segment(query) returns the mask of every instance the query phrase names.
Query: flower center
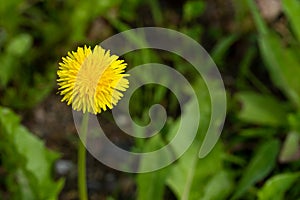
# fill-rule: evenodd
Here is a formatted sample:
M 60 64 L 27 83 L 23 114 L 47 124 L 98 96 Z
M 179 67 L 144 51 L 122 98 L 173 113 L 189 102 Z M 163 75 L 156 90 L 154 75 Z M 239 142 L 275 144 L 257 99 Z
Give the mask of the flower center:
M 116 57 L 110 57 L 109 52 L 105 52 L 105 50 L 100 48 L 95 48 L 93 52 L 87 56 L 83 63 L 78 73 L 76 82 L 75 91 L 75 95 L 76 93 L 79 97 L 84 97 L 90 99 L 92 102 L 96 94 L 97 86 L 104 72 L 109 66 L 115 58 Z

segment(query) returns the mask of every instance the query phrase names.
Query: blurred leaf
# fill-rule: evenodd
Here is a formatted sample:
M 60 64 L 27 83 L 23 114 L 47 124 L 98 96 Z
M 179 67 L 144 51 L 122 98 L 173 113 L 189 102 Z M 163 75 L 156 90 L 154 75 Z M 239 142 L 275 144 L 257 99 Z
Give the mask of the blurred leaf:
M 182 27 L 180 30 L 180 32 L 187 35 L 195 40 L 199 42 L 199 41 L 201 38 L 203 31 L 203 27 L 197 24 L 191 27 Z M 180 63 L 176 62 L 174 63 L 178 64 Z
M 263 58 L 267 65 L 270 72 L 273 83 L 281 89 L 290 99 L 296 106 L 300 107 L 300 86 L 299 82 L 300 68 L 300 63 L 298 59 L 298 55 L 291 49 L 283 47 L 277 35 L 271 33 L 267 35 L 262 35 L 260 39 L 260 48 L 262 52 Z
M 163 16 L 161 10 L 160 4 L 158 0 L 152 0 L 148 1 L 149 6 L 150 6 L 155 25 L 158 26 L 162 25 L 163 20 Z
M 173 166 L 168 166 L 168 170 L 164 169 L 154 172 L 146 174 L 139 175 L 138 179 L 139 185 L 139 199 L 147 198 L 148 199 L 158 199 L 162 198 L 162 191 L 164 188 L 167 171 L 168 175 L 170 172 L 175 173 L 174 170 L 176 171 Z M 190 120 L 194 120 L 193 110 L 195 110 L 195 106 L 199 106 L 196 101 L 188 102 L 185 106 L 184 113 L 182 113 L 181 119 L 183 122 L 182 126 L 186 126 L 182 130 L 188 132 L 192 129 L 197 128 L 190 125 Z M 198 160 L 197 151 L 197 146 L 194 145 L 194 147 L 191 151 L 194 153 L 188 153 L 188 150 L 180 160 L 184 157 L 188 158 L 188 162 L 183 161 L 183 165 L 178 168 L 187 167 L 181 176 L 179 174 L 175 176 L 173 175 L 174 178 L 178 178 L 180 177 L 185 179 L 187 174 L 195 171 L 195 169 L 191 170 L 190 165 L 186 166 L 184 165 Z M 171 159 L 171 157 L 174 154 L 180 153 L 180 147 L 175 146 L 171 146 L 171 156 L 170 154 L 168 149 L 167 154 L 162 155 L 155 160 L 142 160 L 141 164 L 141 168 L 148 165 L 152 165 L 160 162 L 160 159 Z M 159 134 L 147 142 L 145 146 L 147 151 L 152 150 L 152 151 L 166 144 L 160 139 Z M 180 124 L 178 119 L 172 126 L 167 136 L 171 140 L 178 130 Z M 175 187 L 188 187 L 188 182 L 186 186 L 182 184 L 178 185 L 177 183 L 170 182 L 168 177 L 168 182 Z M 149 190 L 149 181 L 152 181 L 153 188 L 152 186 Z M 189 176 L 189 181 L 193 180 L 193 176 Z M 164 182 L 159 184 L 157 182 L 159 180 Z M 150 196 L 143 196 L 147 194 Z M 189 193 L 189 190 L 185 191 Z M 199 141 L 196 142 L 199 143 Z M 154 191 L 157 190 L 157 192 Z
M 93 0 L 91 1 L 73 1 L 75 2 L 70 1 L 73 9 L 73 11 L 70 15 L 73 17 L 70 17 L 70 23 L 72 31 L 72 33 L 70 36 L 70 41 L 73 42 L 83 41 L 87 38 L 85 34 L 87 30 L 89 23 L 93 20 L 100 15 L 104 16 L 109 14 L 110 9 L 117 4 L 121 0 L 103 0 L 99 1 L 97 0 Z
M 208 125 L 210 109 L 209 108 L 210 102 L 208 93 L 205 84 L 202 79 L 195 84 L 195 91 L 197 91 L 198 100 L 190 100 L 185 106 L 181 117 L 183 129 L 187 133 L 195 130 L 198 127 L 191 126 L 191 121 L 195 119 L 195 107 L 200 105 L 201 115 L 201 125 L 199 128 L 199 133 L 191 146 L 176 163 L 158 171 L 139 175 L 138 178 L 138 199 L 161 199 L 165 183 L 170 187 L 177 197 L 179 199 L 198 199 L 206 195 L 206 198 L 210 197 L 211 190 L 218 181 L 222 181 L 227 183 L 232 182 L 231 178 L 224 174 L 217 175 L 222 168 L 222 157 L 223 153 L 221 144 L 218 144 L 208 156 L 203 159 L 198 159 L 198 152 L 200 148 L 202 139 L 206 131 Z M 156 149 L 165 144 L 159 137 L 155 136 L 144 145 L 147 151 Z M 169 142 L 177 133 L 181 121 L 177 120 L 170 125 L 170 129 L 168 130 L 167 139 Z M 140 165 L 150 165 L 154 162 L 159 162 L 159 159 L 164 159 L 169 155 L 163 155 L 157 160 L 145 161 Z M 220 187 L 219 190 L 225 193 L 219 195 L 223 197 L 228 196 L 229 187 Z M 171 147 L 174 154 L 180 153 L 180 144 L 172 146 Z M 210 182 L 209 186 L 205 186 L 207 182 Z
M 248 165 L 246 169 L 244 170 L 243 175 L 237 186 L 234 194 L 232 198 L 233 199 L 239 199 L 247 190 L 250 187 L 257 182 L 261 180 L 269 174 L 275 165 L 277 156 L 279 149 L 280 143 L 276 140 L 272 140 L 264 143 L 260 146 Z
M 42 74 L 37 73 L 31 74 L 33 80 L 29 85 L 27 77 L 20 79 L 18 87 L 12 86 L 6 87 L 5 90 L 4 95 L 1 99 L 2 105 L 8 106 L 14 108 L 20 109 L 25 108 L 30 108 L 34 106 L 43 100 L 52 90 L 55 85 L 56 74 L 55 73 L 55 68 L 51 67 L 48 67 L 46 73 Z
M 279 174 L 270 178 L 258 192 L 258 199 L 261 200 L 278 200 L 289 199 L 284 197 L 285 192 L 289 189 L 296 180 L 299 179 L 300 175 L 299 173 L 286 173 L 284 174 Z
M 249 82 L 250 80 L 252 84 L 263 93 L 267 93 L 267 90 L 265 85 L 261 83 L 251 71 L 250 68 L 253 61 L 257 53 L 255 46 L 252 46 L 248 48 L 243 57 L 239 65 L 238 73 L 236 82 L 237 88 L 237 89 L 242 90 L 247 90 L 249 87 Z
M 223 64 L 224 60 L 226 55 L 229 50 L 229 49 L 233 44 L 239 37 L 237 34 L 232 34 L 228 36 L 219 40 L 219 41 L 212 51 L 211 55 L 214 60 L 215 63 L 218 64 Z
M 300 118 L 300 113 L 293 113 L 289 115 L 288 114 L 288 119 L 289 125 L 291 130 L 296 131 L 298 133 L 300 133 L 300 122 L 299 124 Z
M 20 15 L 20 7 L 23 2 L 23 0 L 12 0 L 10 1 L 1 1 L 0 8 L 0 27 L 4 27 L 10 35 L 11 34 L 15 31 L 21 18 Z
M 202 199 L 205 195 L 210 196 L 210 191 L 209 186 L 207 186 L 208 183 L 212 185 L 215 183 L 213 179 L 219 179 L 225 180 L 217 176 L 218 172 L 223 171 L 223 158 L 224 152 L 222 143 L 218 143 L 210 153 L 205 158 L 199 159 L 198 154 L 209 123 L 210 115 L 210 98 L 207 89 L 203 80 L 199 80 L 194 86 L 194 90 L 196 91 L 198 99 L 198 103 L 190 101 L 187 106 L 186 112 L 182 114 L 181 119 L 186 118 L 187 122 L 196 120 L 193 114 L 196 111 L 195 106 L 200 106 L 201 115 L 200 124 L 198 131 L 198 134 L 189 148 L 177 162 L 172 166 L 171 173 L 168 178 L 167 183 L 168 185 L 176 195 L 177 199 L 185 199 L 183 200 L 192 199 Z M 193 131 L 196 127 L 191 126 L 191 122 L 186 124 L 183 130 L 187 132 Z M 172 138 L 176 132 L 178 127 L 174 126 L 174 130 L 170 131 Z M 173 146 L 174 152 L 178 152 L 177 146 Z M 231 182 L 230 178 L 228 175 L 226 182 Z M 224 192 L 223 197 L 225 198 L 227 192 Z M 220 190 L 225 191 L 225 188 L 220 188 Z
M 5 87 L 19 69 L 20 65 L 19 65 L 18 61 L 24 54 L 28 52 L 28 51 L 31 47 L 32 43 L 32 38 L 30 35 L 26 34 L 20 34 L 12 39 L 6 48 L 6 51 L 0 57 L 1 66 L 0 81 L 0 86 Z
M 204 12 L 205 6 L 205 2 L 203 1 L 198 1 L 192 0 L 194 1 L 188 1 L 184 4 L 183 11 L 183 20 L 188 21 L 192 20 L 198 17 Z
M 0 80 L 0 84 L 1 88 L 7 87 L 6 86 L 12 77 L 18 66 L 16 66 L 16 62 L 13 56 L 7 55 L 1 55 L 0 57 L 1 67 Z
M 164 191 L 165 185 L 165 181 L 169 172 L 169 167 L 166 167 L 159 170 L 153 172 L 145 173 L 138 174 L 137 179 L 137 186 L 138 192 L 137 199 L 142 200 L 153 200 L 154 198 L 158 200 L 163 198 Z M 157 149 L 162 147 L 165 145 L 163 141 L 159 135 L 157 135 L 149 140 L 144 147 L 144 152 L 150 152 Z M 152 164 L 145 160 L 141 160 L 141 165 L 147 165 Z M 159 162 L 159 157 L 157 161 L 153 160 L 152 162 Z M 166 156 L 162 155 L 162 159 Z
M 206 195 L 210 195 L 210 190 L 206 183 L 215 184 L 211 182 L 215 177 L 218 172 L 222 170 L 222 156 L 223 152 L 221 145 L 217 145 L 208 156 L 202 159 L 198 158 L 199 145 L 199 141 L 196 141 L 182 157 L 181 157 L 173 168 L 167 182 L 168 186 L 172 189 L 178 199 L 202 199 Z M 224 188 L 220 188 L 220 190 L 227 190 Z M 222 195 L 226 196 L 226 192 Z M 231 182 L 231 179 L 226 181 Z
M 214 176 L 205 188 L 204 195 L 201 199 L 204 200 L 213 200 L 226 199 L 226 198 L 229 194 L 233 188 L 233 186 L 234 186 L 231 178 L 227 172 L 225 171 L 220 171 L 219 173 Z
M 284 105 L 280 102 L 278 102 L 275 98 L 271 96 L 263 95 L 253 92 L 240 92 L 236 94 L 237 101 L 238 100 L 241 104 L 241 109 L 238 114 L 239 118 L 247 122 L 256 124 L 274 126 L 283 125 L 287 122 L 285 120 L 286 118 L 286 109 Z
M 32 37 L 28 34 L 23 33 L 13 38 L 13 39 L 9 44 L 7 47 L 7 52 L 10 56 L 11 55 L 18 57 L 22 56 L 26 53 L 27 53 L 30 48 L 31 48 L 32 44 Z
M 246 0 L 245 2 L 247 3 L 248 7 L 252 13 L 254 20 L 254 22 L 257 28 L 261 35 L 262 33 L 263 35 L 268 33 L 268 30 L 265 22 L 260 15 L 260 14 L 257 8 L 257 5 L 254 0 Z
M 280 161 L 283 162 L 291 161 L 292 160 L 297 159 L 295 156 L 299 150 L 300 150 L 299 145 L 300 134 L 295 132 L 292 132 L 288 134 L 283 145 L 283 147 L 280 154 Z
M 298 40 L 299 42 L 300 40 L 300 23 L 299 25 L 300 19 L 300 11 L 299 13 L 300 7 L 300 2 L 297 0 L 283 0 L 282 3 L 284 11 L 288 18 L 292 28 L 293 29 L 296 36 Z
M 134 21 L 136 18 L 136 12 L 138 8 L 142 2 L 143 1 L 138 0 L 128 0 L 126 1 L 121 1 L 119 13 L 120 17 L 121 18 L 127 21 Z
M 246 1 L 234 0 L 233 1 L 233 6 L 235 7 L 234 11 L 235 9 L 235 22 L 236 20 L 239 24 L 240 25 L 244 25 L 241 23 L 244 23 L 248 13 L 247 12 L 247 3 Z
M 51 200 L 57 199 L 59 193 L 63 186 L 64 182 L 62 179 L 56 182 L 52 179 L 52 167 L 54 162 L 59 156 L 58 154 L 45 148 L 43 142 L 31 134 L 26 128 L 19 124 L 19 117 L 14 114 L 13 112 L 8 109 L 0 107 L 0 132 L 2 140 L 0 148 L 6 155 L 5 159 L 2 160 L 4 166 L 8 167 L 9 173 L 8 179 L 15 179 L 17 186 L 11 188 L 11 195 L 16 195 L 14 199 L 30 199 L 34 200 L 47 199 Z
M 265 23 L 259 14 L 256 6 L 253 0 L 247 0 L 249 7 L 252 12 L 257 28 L 260 34 L 259 41 L 259 45 L 263 58 L 270 73 L 273 83 L 284 92 L 287 96 L 296 106 L 300 107 L 300 86 L 299 82 L 300 68 L 300 62 L 296 53 L 292 48 L 284 47 L 279 37 L 273 32 L 269 31 Z
M 260 137 L 261 138 L 269 138 L 277 133 L 277 130 L 272 127 L 268 128 L 270 127 L 264 128 L 266 127 L 260 127 L 256 128 L 248 128 L 240 130 L 239 134 L 242 136 L 252 138 Z

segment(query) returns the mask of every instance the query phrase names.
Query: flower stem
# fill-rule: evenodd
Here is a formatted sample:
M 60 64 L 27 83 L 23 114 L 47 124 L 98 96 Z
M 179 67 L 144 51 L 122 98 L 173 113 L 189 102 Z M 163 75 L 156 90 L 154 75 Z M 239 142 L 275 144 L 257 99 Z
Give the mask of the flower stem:
M 79 194 L 80 200 L 88 200 L 87 190 L 86 177 L 86 150 L 85 146 L 87 134 L 88 126 L 88 120 L 89 114 L 87 111 L 83 116 L 83 117 L 80 130 L 81 138 L 81 139 L 78 143 L 79 147 L 78 148 L 78 182 Z

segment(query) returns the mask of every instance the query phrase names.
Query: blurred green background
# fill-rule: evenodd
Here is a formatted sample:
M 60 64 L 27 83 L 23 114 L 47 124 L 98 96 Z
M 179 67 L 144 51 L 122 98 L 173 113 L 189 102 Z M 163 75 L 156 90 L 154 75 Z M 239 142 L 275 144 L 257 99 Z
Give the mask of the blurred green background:
M 203 199 L 207 200 L 232 199 L 258 199 L 263 200 L 300 199 L 300 142 L 300 1 L 296 0 L 181 0 L 177 1 L 165 0 L 93 0 L 89 1 L 61 0 L 1 0 L 0 7 L 0 175 L 0 199 L 48 200 L 53 199 L 71 200 L 78 199 L 76 167 L 76 153 L 78 137 L 72 119 L 71 108 L 60 102 L 60 98 L 57 93 L 56 74 L 61 57 L 85 44 L 94 46 L 110 36 L 128 29 L 147 26 L 155 26 L 173 29 L 186 34 L 201 44 L 210 54 L 218 66 L 223 78 L 227 93 L 228 114 L 221 138 L 212 152 L 203 159 L 199 159 L 197 154 L 210 117 L 210 100 L 205 84 L 186 61 L 174 55 L 159 51 L 143 50 L 130 53 L 124 56 L 129 68 L 145 63 L 154 62 L 164 63 L 174 68 L 187 77 L 197 92 L 200 103 L 202 122 L 196 140 L 184 155 L 172 165 L 155 172 L 137 175 L 119 172 L 104 166 L 89 155 L 87 162 L 87 181 L 90 199 Z M 131 100 L 131 113 L 137 123 L 144 124 L 148 122 L 148 109 L 154 103 L 161 103 L 168 111 L 168 122 L 158 136 L 145 140 L 131 138 L 123 134 L 115 127 L 110 111 L 99 115 L 99 119 L 110 132 L 109 137 L 117 144 L 133 151 L 149 151 L 165 145 L 169 142 L 180 119 L 180 110 L 175 96 L 165 88 L 157 85 L 147 85 L 136 91 Z M 182 118 L 190 116 L 183 113 Z M 187 107 L 191 104 L 188 100 Z

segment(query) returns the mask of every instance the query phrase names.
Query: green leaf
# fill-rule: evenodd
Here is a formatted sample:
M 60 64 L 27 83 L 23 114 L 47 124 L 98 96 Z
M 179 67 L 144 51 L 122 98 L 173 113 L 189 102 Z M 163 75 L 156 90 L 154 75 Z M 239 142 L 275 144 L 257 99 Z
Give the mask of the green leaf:
M 11 79 L 13 77 L 14 73 L 16 70 L 18 66 L 16 65 L 16 61 L 13 56 L 7 55 L 4 55 L 0 56 L 1 67 L 0 80 L 0 87 L 1 85 L 4 89 L 5 88 L 7 84 Z
M 1 64 L 0 85 L 4 87 L 6 87 L 7 84 L 12 78 L 19 69 L 20 67 L 20 63 L 18 63 L 18 62 L 23 55 L 28 52 L 32 45 L 32 39 L 31 35 L 23 33 L 18 35 L 11 40 L 7 45 L 5 53 L 1 55 L 0 60 Z
M 136 20 L 136 11 L 138 8 L 143 2 L 139 0 L 128 0 L 125 2 L 126 1 L 121 1 L 119 13 L 120 18 L 124 19 L 126 21 L 132 21 Z M 125 8 L 127 9 L 124 9 Z
M 16 199 L 30 199 L 34 200 L 45 199 L 57 199 L 59 193 L 62 188 L 64 183 L 63 178 L 57 182 L 55 182 L 52 177 L 52 168 L 54 161 L 60 156 L 56 153 L 49 150 L 44 146 L 43 142 L 36 137 L 26 129 L 26 128 L 19 124 L 20 120 L 18 116 L 8 109 L 0 107 L 0 127 L 1 143 L 0 147 L 2 152 L 6 155 L 5 159 L 2 159 L 3 165 L 9 170 L 9 177 L 17 182 L 17 186 L 13 187 L 11 192 L 16 195 Z
M 49 66 L 48 71 L 43 74 L 36 73 L 31 75 L 33 79 L 31 83 L 30 84 L 25 80 L 27 79 L 20 79 L 20 85 L 17 87 L 9 87 L 5 88 L 5 94 L 1 100 L 1 103 L 6 106 L 19 109 L 24 108 L 30 108 L 34 106 L 43 100 L 52 90 L 55 85 L 56 74 L 55 73 L 55 68 Z
M 261 35 L 259 42 L 260 49 L 264 60 L 266 64 L 271 75 L 272 80 L 275 85 L 283 91 L 286 95 L 296 106 L 300 107 L 300 86 L 299 82 L 300 68 L 300 63 L 298 59 L 299 55 L 295 54 L 297 53 L 290 48 L 288 48 L 283 46 L 278 36 L 274 34 L 270 33 L 265 35 Z
M 226 59 L 224 59 L 226 55 L 227 54 L 229 49 L 233 44 L 235 42 L 236 42 L 239 37 L 237 34 L 232 34 L 228 36 L 226 36 L 226 37 L 219 40 L 219 41 L 212 51 L 212 53 L 211 54 L 213 59 L 216 64 L 222 64 L 222 62 Z
M 104 16 L 109 15 L 108 12 L 110 9 L 118 4 L 119 0 L 103 0 L 99 1 L 95 0 L 91 2 L 83 1 L 76 1 L 76 3 L 71 1 L 69 3 L 72 8 L 73 8 L 71 13 L 69 14 L 73 16 L 69 19 L 69 23 L 70 25 L 72 30 L 72 34 L 70 36 L 70 40 L 74 42 L 83 41 L 84 41 L 86 33 L 87 32 L 89 23 L 97 17 L 101 15 Z
M 288 134 L 286 139 L 285 140 L 283 147 L 280 154 L 280 161 L 283 162 L 287 162 L 296 159 L 295 155 L 296 155 L 299 149 L 299 145 L 300 137 L 299 133 L 295 132 L 292 132 Z
M 217 145 L 208 156 L 202 159 L 198 158 L 199 145 L 199 141 L 196 141 L 191 147 L 180 159 L 177 164 L 173 167 L 167 183 L 169 187 L 173 190 L 178 199 L 185 199 L 183 200 L 192 199 L 202 199 L 204 195 L 209 195 L 207 183 L 212 184 L 211 182 L 222 168 L 222 158 L 223 150 L 220 144 Z
M 179 30 L 181 33 L 185 34 L 190 37 L 197 41 L 199 41 L 200 38 L 204 31 L 202 26 L 198 25 L 200 24 L 196 24 L 193 26 L 183 27 Z M 182 66 L 182 65 L 179 60 L 174 62 L 176 63 L 174 64 L 178 65 Z M 186 63 L 184 62 L 182 63 L 186 65 Z M 173 58 L 174 60 L 177 58 Z M 177 66 L 176 68 L 178 68 Z
M 279 174 L 270 178 L 258 192 L 258 199 L 261 200 L 281 200 L 286 199 L 288 198 L 284 198 L 284 194 L 300 176 L 300 173 L 286 173 L 284 174 Z
M 137 188 L 138 192 L 137 199 L 144 200 L 153 200 L 154 198 L 158 200 L 163 199 L 164 190 L 165 186 L 165 181 L 169 172 L 169 166 L 164 168 L 157 171 L 146 173 L 138 174 L 137 179 Z M 146 144 L 144 150 L 145 152 L 149 152 L 154 150 L 158 147 L 162 147 L 164 144 L 163 140 L 157 135 L 149 140 Z M 141 165 L 147 165 L 152 164 L 143 159 Z M 155 161 L 151 161 L 154 162 L 159 162 L 159 160 Z
M 162 25 L 163 19 L 163 15 L 161 11 L 161 7 L 158 0 L 153 0 L 146 2 L 148 3 L 150 8 L 151 8 L 152 16 L 154 20 L 155 25 L 157 26 Z
M 259 11 L 258 10 L 256 5 L 257 5 L 254 0 L 246 0 L 247 6 L 248 4 L 249 9 L 252 13 L 254 20 L 254 22 L 258 30 L 262 35 L 263 33 L 263 35 L 268 33 L 267 27 L 265 22 L 260 15 Z
M 198 134 L 190 147 L 176 163 L 172 167 L 171 172 L 168 178 L 167 183 L 178 199 L 188 200 L 189 199 L 202 199 L 206 195 L 210 195 L 209 189 L 207 185 L 213 184 L 216 177 L 219 172 L 223 170 L 223 164 L 224 152 L 222 143 L 218 143 L 214 148 L 205 158 L 199 159 L 198 154 L 208 127 L 210 116 L 210 97 L 204 82 L 199 80 L 194 86 L 197 93 L 199 105 L 190 102 L 187 106 L 187 112 L 182 114 L 181 118 L 186 118 L 185 120 L 189 121 L 194 121 L 193 110 L 195 110 L 195 106 L 199 106 L 201 111 L 200 126 L 198 130 Z M 194 128 L 188 122 L 183 130 L 187 132 Z M 231 182 L 229 175 L 227 182 Z M 175 145 L 173 150 L 177 152 Z M 227 196 L 225 192 L 223 196 Z
M 233 199 L 239 199 L 252 185 L 261 180 L 269 174 L 275 165 L 276 159 L 278 154 L 280 143 L 279 145 L 279 141 L 275 140 L 271 140 L 266 142 L 261 145 L 256 153 L 243 173 L 243 175 L 238 184 L 236 188 L 236 190 L 232 198 Z
M 277 133 L 277 130 L 272 127 L 266 127 L 268 128 L 262 127 L 259 127 L 255 128 L 249 128 L 241 129 L 239 133 L 241 136 L 249 138 L 258 138 L 256 137 L 265 138 L 269 138 Z
M 298 133 L 300 133 L 300 125 L 299 120 L 300 122 L 300 113 L 292 113 L 288 115 L 288 120 L 290 129 Z
M 299 56 L 296 51 L 293 51 L 293 48 L 285 47 L 281 41 L 278 35 L 268 30 L 265 23 L 259 14 L 256 6 L 253 0 L 247 0 L 248 5 L 253 15 L 255 23 L 260 34 L 259 37 L 259 45 L 261 53 L 268 69 L 270 73 L 273 83 L 284 92 L 289 99 L 299 108 L 300 106 L 300 86 L 299 82 L 300 70 L 300 65 Z M 295 22 L 298 24 L 299 21 Z
M 204 12 L 205 6 L 205 2 L 201 1 L 188 1 L 188 2 L 184 4 L 183 11 L 183 18 L 185 21 L 189 21 L 198 17 Z
M 164 190 L 165 186 L 165 181 L 167 176 L 169 172 L 169 169 L 165 168 L 159 170 L 158 171 L 141 174 L 138 175 L 137 182 L 138 195 L 137 198 L 139 200 L 153 200 L 153 198 L 157 199 L 158 200 L 163 199 Z
M 32 38 L 29 34 L 25 34 L 23 33 L 13 38 L 13 39 L 9 44 L 7 48 L 7 53 L 11 55 L 18 56 L 18 57 L 23 55 L 31 48 L 32 44 Z
M 282 1 L 283 9 L 288 18 L 292 28 L 293 29 L 296 36 L 298 40 L 299 42 L 300 40 L 300 23 L 299 25 L 300 19 L 300 11 L 299 13 L 300 6 L 300 2 L 297 0 L 284 0 Z
M 205 188 L 203 198 L 200 199 L 205 200 L 213 200 L 226 199 L 226 198 L 229 194 L 233 188 L 233 182 L 228 172 L 224 171 L 220 171 L 219 173 L 214 176 Z
M 166 168 L 153 172 L 145 174 L 138 175 L 138 199 L 162 199 L 163 190 L 166 182 L 172 189 L 176 193 L 179 189 L 178 196 L 189 196 L 190 191 L 192 196 L 199 190 L 194 190 L 190 188 L 193 181 L 197 180 L 194 176 L 195 173 L 199 173 L 202 174 L 204 170 L 196 170 L 198 157 L 198 153 L 200 146 L 200 140 L 196 140 L 192 146 L 178 161 L 181 164 L 171 165 Z M 199 106 L 196 100 L 192 101 L 189 101 L 185 106 L 180 120 L 176 120 L 165 135 L 167 135 L 167 140 L 170 141 L 174 137 L 178 130 L 181 120 L 183 120 L 181 130 L 188 132 L 195 130 L 198 127 L 191 126 L 190 121 L 195 119 L 194 114 L 195 107 Z M 152 165 L 160 161 L 160 159 L 168 159 L 175 154 L 180 153 L 181 149 L 180 144 L 176 144 L 179 146 L 173 145 L 169 148 L 172 149 L 171 155 L 166 152 L 166 154 L 159 157 L 154 160 L 142 160 L 141 164 L 141 168 L 145 165 Z M 145 146 L 147 152 L 155 150 L 159 147 L 166 145 L 158 135 L 150 139 Z M 205 88 L 201 88 L 203 92 L 201 94 L 204 101 L 203 107 L 205 107 L 209 102 L 208 95 L 205 91 Z M 215 165 L 212 163 L 214 158 L 209 158 L 209 165 Z M 204 83 L 201 81 L 201 87 L 205 87 Z M 205 110 L 208 110 L 203 108 L 203 112 L 203 116 L 205 116 Z M 201 128 L 205 131 L 205 125 Z M 204 120 L 202 124 L 207 124 Z M 213 174 L 215 172 L 209 171 Z M 210 166 L 207 168 L 212 169 Z M 197 185 L 193 186 L 197 188 Z
M 26 171 L 31 174 L 35 178 L 29 179 L 31 186 L 36 193 L 39 199 L 43 199 L 52 198 L 57 195 L 61 188 L 62 184 L 62 180 L 57 184 L 53 181 L 51 175 L 52 169 L 52 165 L 56 159 L 58 159 L 59 155 L 45 148 L 44 144 L 29 132 L 24 127 L 20 126 L 17 131 L 18 132 L 15 136 L 14 140 L 14 144 L 17 150 L 26 161 L 26 166 L 24 166 Z
M 286 122 L 286 114 L 287 112 L 285 106 L 281 102 L 277 101 L 274 97 L 260 94 L 253 92 L 240 92 L 236 94 L 236 98 L 241 104 L 241 109 L 238 114 L 239 118 L 246 122 L 253 123 L 261 125 L 266 125 L 273 126 L 284 125 Z

